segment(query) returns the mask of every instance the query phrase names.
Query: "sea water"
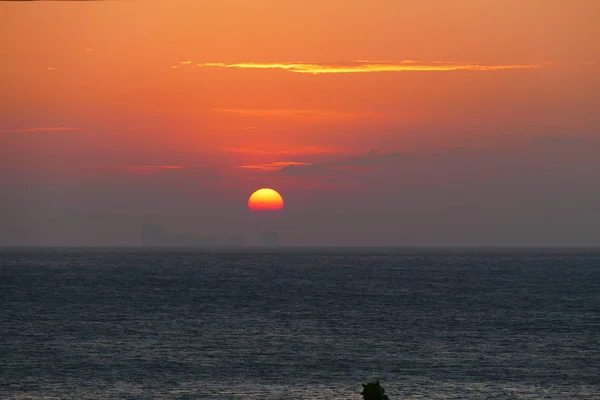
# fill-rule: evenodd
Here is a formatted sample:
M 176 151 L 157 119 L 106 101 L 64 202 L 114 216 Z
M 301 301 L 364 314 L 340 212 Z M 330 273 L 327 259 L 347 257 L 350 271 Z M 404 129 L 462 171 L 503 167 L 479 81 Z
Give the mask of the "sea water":
M 0 399 L 360 399 L 361 384 L 379 377 L 391 399 L 600 399 L 600 251 L 511 249 L 482 250 L 434 249 L 303 249 L 219 251 L 182 249 L 162 250 L 120 249 L 0 249 Z

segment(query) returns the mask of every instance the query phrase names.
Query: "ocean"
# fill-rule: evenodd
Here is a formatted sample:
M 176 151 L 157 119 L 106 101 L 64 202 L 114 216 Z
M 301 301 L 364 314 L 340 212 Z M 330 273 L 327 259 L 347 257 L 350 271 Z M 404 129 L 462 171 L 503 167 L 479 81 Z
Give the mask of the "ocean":
M 181 249 L 17 249 L 0 249 L 0 399 L 360 399 L 361 384 L 379 378 L 391 399 L 600 399 L 600 250 L 587 249 L 300 249 L 224 251 Z

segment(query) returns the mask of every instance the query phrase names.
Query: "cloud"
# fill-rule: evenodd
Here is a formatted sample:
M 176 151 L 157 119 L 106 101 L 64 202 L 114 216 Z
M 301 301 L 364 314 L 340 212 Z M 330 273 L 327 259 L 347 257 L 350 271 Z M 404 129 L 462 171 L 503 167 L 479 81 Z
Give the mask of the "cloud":
M 81 130 L 81 128 L 69 127 L 37 127 L 36 128 L 32 128 L 10 129 L 0 129 L 0 133 L 20 133 L 41 132 L 45 132 L 66 131 L 70 131 Z
M 406 154 L 397 152 L 382 152 L 374 150 L 359 154 L 337 149 L 316 146 L 300 148 L 292 150 L 248 148 L 241 148 L 225 149 L 225 151 L 256 156 L 266 156 L 292 158 L 292 161 L 279 161 L 240 165 L 235 168 L 240 169 L 274 173 L 281 175 L 298 177 L 307 176 L 327 175 L 335 172 L 352 171 L 356 172 L 370 170 L 398 161 Z M 315 161 L 315 156 L 321 161 Z
M 279 169 L 278 173 L 282 175 L 295 177 L 308 176 L 315 177 L 313 176 L 325 175 L 331 172 L 325 166 L 321 165 L 289 165 Z
M 287 167 L 302 166 L 311 166 L 310 163 L 290 161 L 286 161 L 282 162 L 274 162 L 262 164 L 250 165 L 246 165 L 238 166 L 238 168 L 245 169 L 251 169 L 267 171 L 277 171 Z
M 447 62 L 437 61 L 430 63 L 426 63 L 408 60 L 398 62 L 388 61 L 374 61 L 360 60 L 362 61 L 331 63 L 289 62 L 275 63 L 227 63 L 215 62 L 196 64 L 197 67 L 227 68 L 248 69 L 275 69 L 298 73 L 313 74 L 367 73 L 382 72 L 425 71 L 492 71 L 522 69 L 538 69 L 544 67 L 540 64 L 519 64 L 497 65 L 488 65 L 479 63 L 461 62 Z
M 512 152 L 505 153 L 499 150 L 495 151 L 491 149 L 486 150 L 479 148 L 467 146 L 459 148 L 441 148 L 432 152 L 420 153 L 410 153 L 398 151 L 384 152 L 376 149 L 357 154 L 339 153 L 322 153 L 326 159 L 316 162 L 298 162 L 262 164 L 254 168 L 267 172 L 274 172 L 278 175 L 292 177 L 308 177 L 312 178 L 330 176 L 340 178 L 348 173 L 373 172 L 380 171 L 385 167 L 393 167 L 397 170 L 410 169 L 416 166 L 423 168 L 426 164 L 436 160 L 441 163 L 454 163 L 458 160 L 463 160 L 468 163 L 481 157 L 485 154 L 487 158 L 510 164 L 519 153 L 519 147 L 515 147 Z M 549 154 L 554 156 L 553 150 L 561 151 L 566 157 L 570 152 L 579 154 L 580 161 L 595 159 L 600 141 L 589 138 L 573 137 L 546 137 L 531 138 L 528 142 L 530 147 L 523 148 L 530 157 L 537 150 L 549 150 Z M 297 157 L 302 155 L 296 152 Z M 587 156 L 595 155 L 591 158 Z
M 403 153 L 393 152 L 384 153 L 377 150 L 372 150 L 366 153 L 356 154 L 318 163 L 308 164 L 293 164 L 287 165 L 280 169 L 278 173 L 289 176 L 308 176 L 325 175 L 337 171 L 351 170 L 352 171 L 371 169 L 377 167 L 384 166 L 397 161 L 404 155 Z

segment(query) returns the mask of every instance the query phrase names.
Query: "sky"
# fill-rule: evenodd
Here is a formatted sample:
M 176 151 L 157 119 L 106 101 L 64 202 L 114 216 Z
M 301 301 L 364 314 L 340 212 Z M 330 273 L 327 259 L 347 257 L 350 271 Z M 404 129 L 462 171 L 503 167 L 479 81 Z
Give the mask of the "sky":
M 251 245 L 262 232 L 275 231 L 286 245 L 406 246 L 600 246 L 600 10 L 598 0 L 118 0 L 112 1 L 0 1 L 0 245 L 57 246 L 137 246 L 142 228 L 151 223 L 172 234 L 210 235 L 223 239 L 241 234 Z M 285 210 L 275 213 L 253 213 L 246 208 L 249 194 L 262 187 L 275 188 L 285 199 Z

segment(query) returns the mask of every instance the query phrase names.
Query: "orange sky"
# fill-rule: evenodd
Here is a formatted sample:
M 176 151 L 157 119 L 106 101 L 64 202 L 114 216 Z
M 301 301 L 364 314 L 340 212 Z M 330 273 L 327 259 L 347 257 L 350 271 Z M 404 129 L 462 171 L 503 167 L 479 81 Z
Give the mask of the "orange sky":
M 297 197 L 304 200 L 317 190 L 343 191 L 372 181 L 367 171 L 386 166 L 391 153 L 428 154 L 455 148 L 501 150 L 544 137 L 599 138 L 600 82 L 600 4 L 595 0 L 200 0 L 83 1 L 0 2 L 0 82 L 0 178 L 7 182 L 33 182 L 31 177 L 52 175 L 52 179 L 110 179 L 116 172 L 138 175 L 185 174 L 200 168 L 223 179 L 223 197 L 243 196 L 257 186 L 304 187 Z M 336 170 L 336 178 L 315 177 L 312 173 L 319 169 Z M 347 161 L 366 157 L 378 159 L 368 168 Z M 213 180 L 197 178 L 199 188 L 211 187 Z M 366 173 L 362 181 L 353 178 Z

